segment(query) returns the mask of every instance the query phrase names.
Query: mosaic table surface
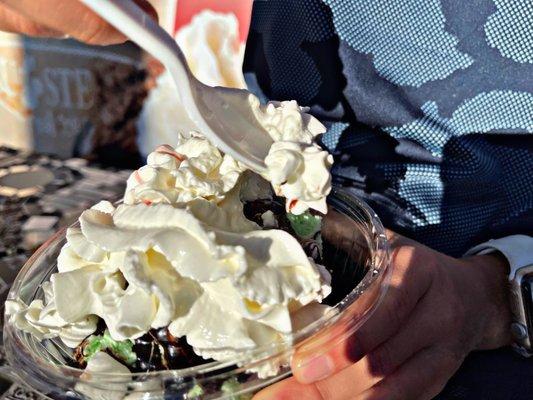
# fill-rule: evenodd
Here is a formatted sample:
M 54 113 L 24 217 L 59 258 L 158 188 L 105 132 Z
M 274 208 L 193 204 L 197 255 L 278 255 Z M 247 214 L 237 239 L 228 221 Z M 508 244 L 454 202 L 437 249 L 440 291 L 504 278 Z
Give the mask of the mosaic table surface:
M 82 211 L 100 200 L 116 200 L 121 197 L 125 188 L 125 182 L 131 171 L 102 169 L 88 165 L 85 160 L 76 158 L 63 160 L 52 157 L 0 147 L 0 302 L 2 309 L 0 325 L 3 321 L 3 305 L 11 284 L 18 271 L 29 257 L 42 243 L 59 229 L 74 222 Z M 0 399 L 36 400 L 44 397 L 0 376 Z M 0 366 L 6 362 L 0 336 Z

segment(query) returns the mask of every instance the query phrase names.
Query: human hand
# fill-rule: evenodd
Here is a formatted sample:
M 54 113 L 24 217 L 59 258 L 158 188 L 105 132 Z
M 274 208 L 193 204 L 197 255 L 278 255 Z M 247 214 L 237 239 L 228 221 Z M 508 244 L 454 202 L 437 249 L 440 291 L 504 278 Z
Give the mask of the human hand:
M 107 45 L 120 43 L 125 41 L 126 37 L 115 29 L 80 2 L 75 0 L 0 0 L 0 30 L 34 36 L 63 38 L 62 37 L 69 36 L 89 44 L 100 45 Z M 156 19 L 157 13 L 147 0 L 134 0 L 143 10 Z
M 321 356 L 317 356 L 312 342 L 297 351 L 292 362 L 293 377 L 278 383 L 260 392 L 253 400 L 295 399 L 318 400 L 367 399 L 430 399 L 439 393 L 470 351 L 501 347 L 509 343 L 510 312 L 507 297 L 507 261 L 499 255 L 483 255 L 460 259 L 449 257 L 408 239 L 390 233 L 393 266 L 387 294 L 370 319 L 349 338 Z

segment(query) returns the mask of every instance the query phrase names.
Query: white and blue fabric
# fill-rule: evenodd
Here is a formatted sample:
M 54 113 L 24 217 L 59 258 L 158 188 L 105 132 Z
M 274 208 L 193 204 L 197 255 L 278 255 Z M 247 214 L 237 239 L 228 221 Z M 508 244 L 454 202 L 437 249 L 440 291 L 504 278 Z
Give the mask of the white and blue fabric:
M 450 255 L 459 256 L 472 246 L 490 239 L 515 234 L 533 234 L 533 0 L 300 0 L 255 0 L 244 68 L 248 83 L 263 99 L 296 99 L 310 110 L 330 128 L 321 140 L 336 156 L 334 174 L 336 183 L 346 186 L 370 203 L 388 227 Z

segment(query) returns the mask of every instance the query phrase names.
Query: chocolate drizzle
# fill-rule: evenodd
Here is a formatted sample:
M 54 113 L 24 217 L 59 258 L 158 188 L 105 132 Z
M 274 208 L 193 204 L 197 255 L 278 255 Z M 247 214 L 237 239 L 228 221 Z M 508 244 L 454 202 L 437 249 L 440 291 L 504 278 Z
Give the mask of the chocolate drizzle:
M 133 350 L 136 354 L 137 358 L 133 365 L 127 365 L 132 372 L 144 372 L 162 370 L 180 369 L 202 364 L 210 361 L 197 356 L 190 345 L 186 342 L 185 338 L 175 338 L 169 333 L 167 328 L 161 328 L 151 330 L 140 338 L 133 340 Z M 87 362 L 84 351 L 89 342 L 89 338 L 87 338 L 74 350 L 74 357 L 78 367 L 85 368 Z M 118 359 L 111 351 L 107 350 L 105 351 L 119 362 L 123 363 L 123 360 Z
M 308 257 L 310 257 L 317 263 L 322 264 L 322 259 L 318 237 L 305 239 L 299 237 L 293 229 L 285 211 L 285 200 L 280 197 L 275 197 L 272 199 L 262 199 L 244 203 L 243 211 L 245 216 L 259 225 L 263 228 L 262 214 L 269 210 L 273 213 L 278 225 L 276 229 L 280 229 L 289 233 L 298 240 Z M 309 211 L 314 215 L 322 215 L 314 210 L 313 210 Z
M 195 354 L 191 346 L 186 342 L 185 338 L 175 338 L 169 333 L 167 328 L 161 328 L 156 330 L 152 329 L 148 333 L 134 341 L 133 349 L 137 355 L 137 360 L 131 368 L 133 372 L 144 372 L 157 370 L 174 369 L 180 369 L 198 365 L 208 362 L 208 361 Z

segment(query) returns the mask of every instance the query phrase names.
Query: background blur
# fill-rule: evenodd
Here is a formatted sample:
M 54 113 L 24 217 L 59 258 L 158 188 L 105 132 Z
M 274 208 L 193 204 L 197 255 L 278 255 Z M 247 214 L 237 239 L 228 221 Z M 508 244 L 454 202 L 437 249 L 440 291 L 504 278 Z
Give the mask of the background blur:
M 54 155 L 62 158 L 81 157 L 99 165 L 123 168 L 134 168 L 143 162 L 143 157 L 155 146 L 164 142 L 172 145 L 177 132 L 187 133 L 190 126 L 186 113 L 181 109 L 171 80 L 166 78 L 159 63 L 140 51 L 131 43 L 118 46 L 102 47 L 87 46 L 72 40 L 47 40 L 0 33 L 0 145 Z M 241 70 L 244 45 L 250 21 L 252 0 L 150 0 L 159 12 L 160 24 L 178 40 L 195 74 L 208 85 L 244 87 Z

